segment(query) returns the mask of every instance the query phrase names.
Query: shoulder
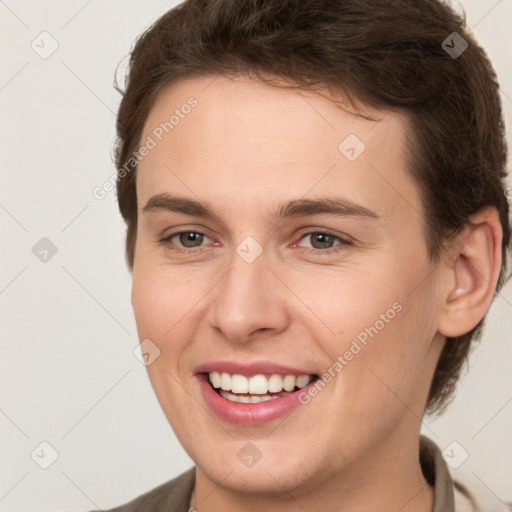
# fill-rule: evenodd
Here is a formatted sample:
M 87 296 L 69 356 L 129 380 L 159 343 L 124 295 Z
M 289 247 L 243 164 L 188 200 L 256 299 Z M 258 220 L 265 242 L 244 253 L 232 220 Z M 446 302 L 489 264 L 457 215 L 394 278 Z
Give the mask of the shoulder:
M 462 473 L 457 473 L 457 479 L 453 479 L 451 471 L 439 447 L 431 439 L 421 435 L 420 442 L 420 462 L 426 481 L 434 487 L 434 507 L 433 512 L 496 512 L 502 509 L 503 501 L 490 500 L 488 490 L 484 489 L 482 484 L 472 479 L 465 478 Z
M 466 487 L 460 483 L 453 480 L 449 468 L 439 447 L 431 440 L 424 436 L 420 436 L 420 463 L 426 480 L 434 489 L 434 512 L 477 512 L 475 499 Z
M 108 510 L 104 510 L 104 512 L 178 512 L 187 512 L 190 498 L 195 482 L 195 466 L 169 481 L 164 483 L 124 504 Z

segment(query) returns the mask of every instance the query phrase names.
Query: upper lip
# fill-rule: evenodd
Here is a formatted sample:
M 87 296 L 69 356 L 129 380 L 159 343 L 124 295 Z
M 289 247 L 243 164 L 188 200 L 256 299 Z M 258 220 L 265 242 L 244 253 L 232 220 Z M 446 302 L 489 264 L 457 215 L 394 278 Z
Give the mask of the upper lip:
M 261 361 L 248 363 L 246 362 L 243 363 L 234 361 L 211 361 L 202 364 L 195 369 L 195 373 L 207 373 L 215 371 L 233 374 L 239 374 L 247 376 L 251 376 L 261 374 L 301 375 L 315 375 L 315 373 L 303 368 L 297 368 L 267 361 Z

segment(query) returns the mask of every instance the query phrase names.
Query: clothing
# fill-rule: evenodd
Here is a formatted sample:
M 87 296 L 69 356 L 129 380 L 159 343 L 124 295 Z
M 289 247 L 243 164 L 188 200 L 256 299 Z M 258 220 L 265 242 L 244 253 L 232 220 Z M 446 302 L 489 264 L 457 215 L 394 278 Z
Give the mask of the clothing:
M 134 499 L 126 504 L 104 512 L 188 512 L 190 499 L 195 482 L 195 466 L 177 477 Z M 433 512 L 455 512 L 454 503 L 454 485 L 447 466 L 438 447 L 428 438 L 420 436 L 420 461 L 423 473 L 428 483 L 434 487 L 434 501 Z

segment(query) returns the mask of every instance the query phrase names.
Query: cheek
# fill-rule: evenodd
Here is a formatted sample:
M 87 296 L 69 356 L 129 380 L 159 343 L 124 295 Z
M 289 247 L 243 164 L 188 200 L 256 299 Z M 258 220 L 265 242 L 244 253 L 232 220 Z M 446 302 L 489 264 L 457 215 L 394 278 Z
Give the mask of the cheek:
M 158 282 L 152 278 L 151 274 L 138 271 L 134 269 L 132 281 L 132 304 L 139 335 L 140 338 L 149 338 L 158 343 L 163 333 L 164 326 L 166 322 L 164 313 L 168 297 L 164 294 L 162 289 Z
M 427 290 L 420 286 L 412 295 L 402 297 L 393 303 L 391 309 L 384 310 L 384 316 L 380 317 L 381 308 L 374 311 L 380 315 L 366 318 L 367 324 L 361 328 L 357 326 L 345 341 L 346 345 L 355 343 L 362 347 L 360 351 L 347 366 L 343 381 L 345 386 L 344 392 L 353 399 L 357 409 L 356 415 L 367 416 L 372 414 L 383 417 L 395 418 L 404 414 L 408 415 L 412 421 L 423 416 L 422 390 L 426 384 L 425 380 L 428 376 L 425 369 L 432 341 L 435 334 L 434 312 L 426 297 Z M 392 295 L 383 304 L 394 299 L 397 295 Z M 416 413 L 411 415 L 407 411 Z M 378 303 L 379 308 L 383 305 Z
M 141 259 L 135 264 L 132 279 L 132 303 L 138 334 L 140 340 L 149 339 L 159 348 L 161 357 L 159 363 L 166 366 L 169 370 L 186 371 L 190 363 L 189 356 L 194 353 L 186 349 L 193 340 L 200 338 L 200 330 L 205 328 L 205 319 L 210 298 L 209 292 L 218 280 L 218 274 L 214 273 L 209 277 L 206 272 L 196 270 L 192 272 L 174 268 L 151 260 L 146 262 Z M 153 371 L 152 365 L 147 367 L 149 374 Z
M 150 338 L 160 349 L 164 349 L 165 341 L 177 327 L 178 320 L 186 315 L 187 310 L 192 306 L 187 303 L 191 300 L 186 283 L 166 279 L 153 266 L 151 270 L 140 266 L 135 266 L 132 281 L 132 304 L 138 331 L 140 339 Z
M 176 404 L 182 400 L 182 387 L 176 382 L 176 377 L 181 374 L 184 350 L 187 340 L 187 312 L 193 306 L 188 304 L 187 295 L 183 285 L 164 278 L 153 264 L 150 269 L 144 269 L 140 264 L 134 268 L 132 283 L 132 303 L 139 340 L 150 340 L 153 353 L 157 353 L 152 344 L 158 348 L 158 356 L 146 368 L 151 384 L 163 410 L 167 414 L 170 403 Z M 172 417 L 168 420 L 173 425 Z
M 395 399 L 393 393 L 408 400 L 412 395 L 413 390 L 424 371 L 424 365 L 431 342 L 435 334 L 435 313 L 427 261 L 423 267 L 415 266 L 414 272 L 406 272 L 407 267 L 404 261 L 394 263 L 389 261 L 375 266 L 367 265 L 363 273 L 359 269 L 347 270 L 334 278 L 303 281 L 303 286 L 298 295 L 308 298 L 308 306 L 321 319 L 320 330 L 313 334 L 328 356 L 331 370 L 336 376 L 340 391 L 349 393 L 351 397 L 359 397 L 362 404 L 375 399 L 376 408 L 379 400 Z
M 401 312 L 407 300 L 408 283 L 394 275 L 393 271 L 383 263 L 372 266 L 368 264 L 363 268 L 351 268 L 335 269 L 325 272 L 297 273 L 288 280 L 294 283 L 294 292 L 302 301 L 309 311 L 302 306 L 296 311 L 302 320 L 309 318 L 319 323 L 319 328 L 311 333 L 331 344 L 334 350 L 347 349 L 351 340 L 358 339 L 364 344 L 365 340 L 380 336 L 385 332 L 403 316 Z

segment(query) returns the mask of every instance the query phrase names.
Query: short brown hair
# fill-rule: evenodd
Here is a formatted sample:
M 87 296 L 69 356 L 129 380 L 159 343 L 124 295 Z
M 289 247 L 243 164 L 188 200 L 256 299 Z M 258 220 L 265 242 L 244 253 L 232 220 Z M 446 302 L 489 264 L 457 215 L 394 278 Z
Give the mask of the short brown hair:
M 129 268 L 133 268 L 137 232 L 136 161 L 131 157 L 138 148 L 143 127 L 156 96 L 164 87 L 183 79 L 202 76 L 230 76 L 244 74 L 272 85 L 285 81 L 297 88 L 316 90 L 323 88 L 374 107 L 395 110 L 405 114 L 411 133 L 408 150 L 410 172 L 418 184 L 423 200 L 426 240 L 430 258 L 437 262 L 446 243 L 469 223 L 469 216 L 489 205 L 498 211 L 503 231 L 502 253 L 503 263 L 495 292 L 504 284 L 510 229 L 505 184 L 507 151 L 503 118 L 496 74 L 486 54 L 466 28 L 466 14 L 459 15 L 450 7 L 437 0 L 187 0 L 166 13 L 138 38 L 131 52 L 125 90 L 121 90 L 116 79 L 115 87 L 123 96 L 118 113 L 115 160 L 118 171 L 117 190 L 120 211 L 127 225 L 126 257 Z M 428 401 L 427 412 L 441 412 L 448 402 L 468 354 L 471 341 L 480 337 L 484 319 L 473 330 L 458 338 L 448 338 L 434 374 Z M 460 55 L 450 55 L 442 41 L 448 41 L 448 48 L 464 41 L 469 45 Z

